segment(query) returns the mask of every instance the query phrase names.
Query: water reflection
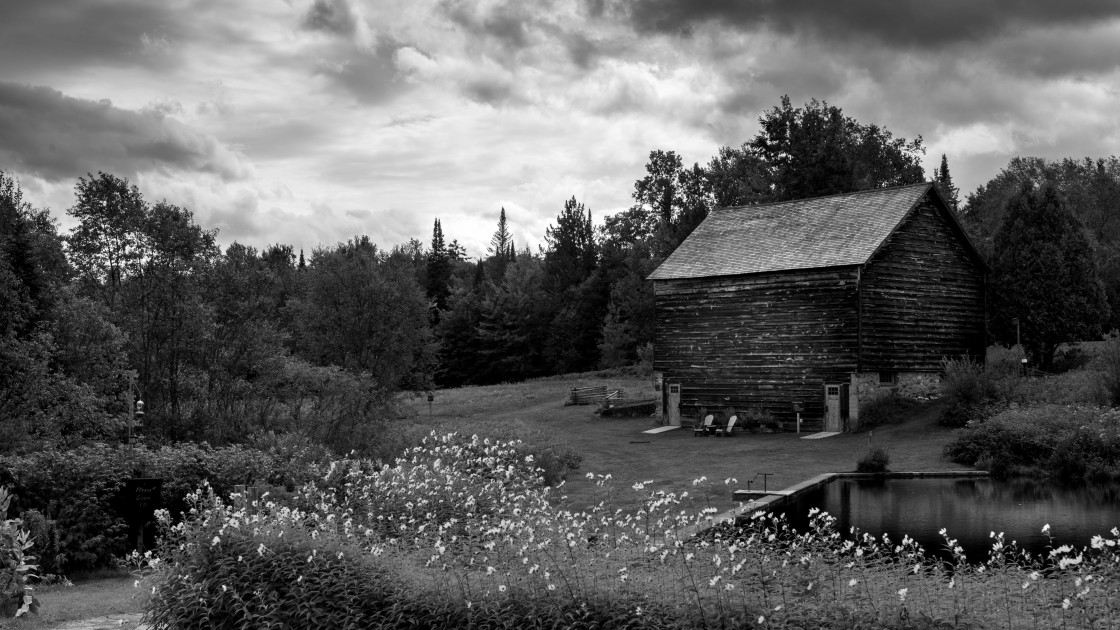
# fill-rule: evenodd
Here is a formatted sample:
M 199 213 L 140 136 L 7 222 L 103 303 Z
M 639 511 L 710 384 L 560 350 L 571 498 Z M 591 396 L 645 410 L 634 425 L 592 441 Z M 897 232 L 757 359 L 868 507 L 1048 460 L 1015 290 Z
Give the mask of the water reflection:
M 987 559 L 991 532 L 1004 532 L 1006 541 L 1016 540 L 1020 546 L 1037 553 L 1046 551 L 1051 541 L 1041 532 L 1043 525 L 1050 524 L 1055 546 L 1066 544 L 1085 546 L 1095 534 L 1107 535 L 1113 527 L 1120 526 L 1120 484 L 1071 486 L 1026 479 L 998 481 L 984 478 L 923 478 L 919 479 L 839 479 L 802 495 L 785 510 L 790 522 L 800 531 L 807 529 L 809 508 L 817 507 L 836 517 L 839 530 L 846 535 L 852 526 L 877 536 L 886 533 L 896 542 L 906 533 L 930 552 L 942 551 L 945 543 L 937 531 L 947 527 L 949 536 L 957 539 L 971 562 Z

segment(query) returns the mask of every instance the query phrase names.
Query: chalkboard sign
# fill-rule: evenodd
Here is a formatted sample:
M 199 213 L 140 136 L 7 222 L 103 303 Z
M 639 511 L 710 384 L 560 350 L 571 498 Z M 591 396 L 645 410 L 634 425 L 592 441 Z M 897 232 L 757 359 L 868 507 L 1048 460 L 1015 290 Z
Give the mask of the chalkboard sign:
M 123 505 L 125 517 L 130 529 L 130 540 L 137 540 L 137 549 L 141 551 L 154 545 L 154 528 L 149 526 L 154 519 L 154 511 L 160 507 L 160 500 L 163 478 L 129 478 L 124 480 L 124 488 Z

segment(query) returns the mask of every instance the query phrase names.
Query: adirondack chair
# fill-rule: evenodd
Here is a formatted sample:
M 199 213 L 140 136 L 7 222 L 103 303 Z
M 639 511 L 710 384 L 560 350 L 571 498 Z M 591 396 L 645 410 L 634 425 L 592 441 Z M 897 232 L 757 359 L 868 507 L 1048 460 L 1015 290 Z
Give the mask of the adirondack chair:
M 734 426 L 738 419 L 737 415 L 732 415 L 725 426 L 715 427 L 715 434 L 718 436 L 731 436 Z
M 701 424 L 699 424 L 693 427 L 694 437 L 701 435 L 707 436 L 709 431 L 712 427 L 712 424 L 714 420 L 714 414 L 707 414 L 704 418 Z

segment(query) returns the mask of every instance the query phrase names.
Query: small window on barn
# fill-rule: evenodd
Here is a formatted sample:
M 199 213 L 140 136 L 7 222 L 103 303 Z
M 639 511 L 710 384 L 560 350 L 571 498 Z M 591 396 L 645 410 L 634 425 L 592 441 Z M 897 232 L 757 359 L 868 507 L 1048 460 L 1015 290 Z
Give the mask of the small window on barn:
M 897 383 L 897 372 L 889 371 L 879 372 L 879 381 L 880 385 L 892 385 Z

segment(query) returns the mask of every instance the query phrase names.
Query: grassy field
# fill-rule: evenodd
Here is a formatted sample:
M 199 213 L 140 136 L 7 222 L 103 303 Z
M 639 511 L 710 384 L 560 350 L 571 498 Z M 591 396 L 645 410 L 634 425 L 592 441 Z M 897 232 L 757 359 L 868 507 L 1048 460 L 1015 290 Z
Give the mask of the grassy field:
M 101 577 L 77 581 L 71 586 L 56 585 L 35 588 L 35 594 L 41 605 L 39 614 L 17 619 L 0 619 L 0 629 L 42 630 L 70 626 L 69 622 L 94 618 L 116 618 L 116 620 L 104 619 L 96 627 L 124 628 L 130 630 L 135 626 L 135 616 L 141 612 L 147 591 L 150 587 L 142 583 L 140 589 L 134 586 L 134 576 Z M 127 618 L 130 622 L 116 623 Z
M 746 489 L 748 480 L 754 480 L 753 488 L 762 488 L 762 473 L 771 473 L 766 486 L 779 490 L 821 473 L 851 471 L 871 445 L 889 450 L 892 471 L 958 470 L 965 467 L 941 459 L 942 449 L 954 433 L 935 423 L 941 409 L 935 403 L 915 408 L 907 421 L 865 433 L 845 434 L 819 440 L 802 440 L 795 434 L 737 434 L 730 438 L 694 437 L 689 428 L 647 435 L 644 431 L 659 426 L 658 418 L 599 418 L 589 406 L 564 406 L 564 402 L 571 387 L 604 384 L 611 388 L 622 388 L 629 398 L 653 397 L 653 385 L 648 379 L 586 376 L 544 379 L 525 383 L 437 391 L 429 413 L 428 401 L 415 401 L 415 422 L 436 428 L 501 437 L 537 434 L 568 444 L 584 458 L 581 466 L 559 491 L 561 505 L 581 510 L 606 499 L 616 508 L 635 509 L 643 497 L 630 488 L 636 482 L 653 481 L 647 489 L 689 493 L 697 507 L 711 506 L 723 511 L 739 505 L 731 499 L 732 489 Z M 610 492 L 585 477 L 587 473 L 612 476 Z M 708 482 L 694 485 L 692 481 L 706 476 Z M 729 477 L 737 483 L 724 484 Z

